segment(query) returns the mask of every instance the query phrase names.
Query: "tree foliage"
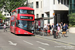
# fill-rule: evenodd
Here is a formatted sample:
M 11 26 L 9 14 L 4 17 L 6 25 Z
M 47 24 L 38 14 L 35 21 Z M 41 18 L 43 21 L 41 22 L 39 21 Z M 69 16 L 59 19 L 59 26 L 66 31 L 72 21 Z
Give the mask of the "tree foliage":
M 4 4 L 4 0 L 0 0 L 0 8 L 2 8 Z
M 68 15 L 69 17 L 69 24 L 71 27 L 75 27 L 75 13 L 72 13 Z
M 1 11 L 0 14 L 0 18 L 3 20 L 7 19 L 3 16 L 5 15 L 2 15 Z
M 25 0 L 0 0 L 0 7 L 4 7 L 5 5 L 5 11 L 6 9 L 9 13 L 13 10 L 17 8 L 23 6 L 27 6 L 23 4 L 27 1 Z

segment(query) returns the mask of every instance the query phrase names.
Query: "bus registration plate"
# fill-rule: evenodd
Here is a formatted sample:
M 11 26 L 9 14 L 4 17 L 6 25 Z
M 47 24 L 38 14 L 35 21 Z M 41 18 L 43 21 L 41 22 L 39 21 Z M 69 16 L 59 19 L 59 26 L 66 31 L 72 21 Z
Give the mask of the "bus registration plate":
M 24 34 L 28 34 L 26 31 Z

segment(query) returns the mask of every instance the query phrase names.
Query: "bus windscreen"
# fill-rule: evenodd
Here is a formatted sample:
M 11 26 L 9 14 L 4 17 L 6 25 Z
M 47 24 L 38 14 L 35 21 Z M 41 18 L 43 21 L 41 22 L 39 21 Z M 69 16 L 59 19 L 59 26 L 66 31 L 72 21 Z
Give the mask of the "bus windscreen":
M 22 29 L 27 30 L 33 30 L 34 28 L 32 22 L 33 24 L 33 21 L 29 21 L 21 20 L 17 20 L 17 22 L 16 26 Z

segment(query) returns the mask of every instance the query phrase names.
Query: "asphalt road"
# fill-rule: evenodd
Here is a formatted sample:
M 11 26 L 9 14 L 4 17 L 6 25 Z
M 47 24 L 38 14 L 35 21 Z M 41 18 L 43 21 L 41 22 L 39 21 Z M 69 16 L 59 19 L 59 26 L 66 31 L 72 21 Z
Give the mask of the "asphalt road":
M 57 43 L 59 42 L 54 42 L 46 39 L 37 37 L 35 36 L 31 36 L 19 35 L 15 35 L 11 33 L 9 32 L 11 31 L 3 32 L 3 29 L 0 29 L 0 50 L 75 50 L 75 48 L 72 46 L 68 46 L 63 44 Z

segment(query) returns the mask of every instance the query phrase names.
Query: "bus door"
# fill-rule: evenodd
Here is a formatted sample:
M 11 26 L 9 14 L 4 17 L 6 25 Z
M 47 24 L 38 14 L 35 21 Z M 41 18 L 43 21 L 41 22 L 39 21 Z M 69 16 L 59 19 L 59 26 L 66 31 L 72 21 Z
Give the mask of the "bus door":
M 15 21 L 12 21 L 11 24 L 11 30 L 14 34 L 15 32 Z

